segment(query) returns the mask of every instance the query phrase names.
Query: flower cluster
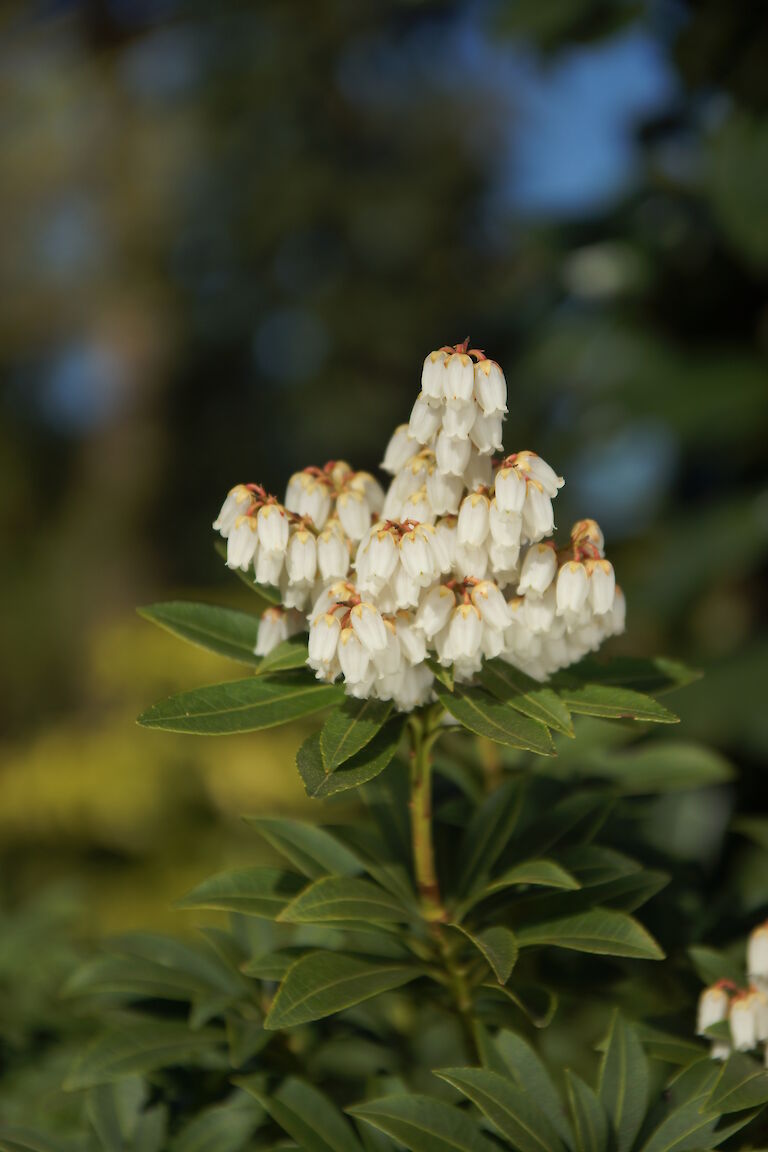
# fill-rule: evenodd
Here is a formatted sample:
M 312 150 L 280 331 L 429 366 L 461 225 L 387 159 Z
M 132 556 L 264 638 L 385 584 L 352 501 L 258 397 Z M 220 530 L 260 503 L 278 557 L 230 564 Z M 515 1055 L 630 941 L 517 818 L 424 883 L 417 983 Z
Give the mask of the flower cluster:
M 711 1055 L 713 1059 L 726 1060 L 732 1050 L 744 1052 L 762 1047 L 765 1061 L 768 1067 L 768 921 L 757 926 L 748 937 L 747 958 L 748 987 L 742 987 L 728 979 L 720 979 L 701 993 L 698 1008 L 697 1033 L 705 1036 L 713 1026 L 727 1022 L 730 1039 L 718 1038 L 712 1040 Z
M 434 679 L 430 664 L 448 665 L 459 682 L 473 679 L 485 659 L 499 657 L 540 681 L 584 656 L 624 628 L 625 602 L 604 552 L 603 534 L 593 519 L 576 523 L 564 548 L 556 547 L 553 503 L 564 481 L 542 458 L 528 450 L 503 456 L 502 427 L 507 410 L 507 385 L 500 366 L 466 343 L 433 351 L 424 362 L 421 387 L 408 423 L 397 427 L 387 446 L 381 468 L 392 477 L 386 493 L 370 473 L 354 471 L 344 460 L 305 469 L 291 477 L 283 504 L 256 484 L 239 485 L 230 492 L 213 527 L 227 540 L 227 563 L 280 590 L 282 606 L 265 612 L 257 651 L 263 655 L 282 640 L 309 625 L 309 664 L 320 679 L 342 679 L 349 695 L 392 700 L 398 709 L 409 710 L 431 699 Z

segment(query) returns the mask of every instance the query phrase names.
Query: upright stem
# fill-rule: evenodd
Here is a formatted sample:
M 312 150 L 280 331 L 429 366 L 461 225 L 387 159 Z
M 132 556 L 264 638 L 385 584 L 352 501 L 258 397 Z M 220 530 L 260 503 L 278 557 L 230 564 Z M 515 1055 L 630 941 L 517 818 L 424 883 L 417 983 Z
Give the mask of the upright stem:
M 438 735 L 435 716 L 428 712 L 420 716 L 413 716 L 409 724 L 411 740 L 410 778 L 411 786 L 410 804 L 413 858 L 417 886 L 423 914 L 426 920 L 434 923 L 445 920 L 446 914 L 442 903 L 435 862 L 432 821 L 432 768 L 431 749 Z

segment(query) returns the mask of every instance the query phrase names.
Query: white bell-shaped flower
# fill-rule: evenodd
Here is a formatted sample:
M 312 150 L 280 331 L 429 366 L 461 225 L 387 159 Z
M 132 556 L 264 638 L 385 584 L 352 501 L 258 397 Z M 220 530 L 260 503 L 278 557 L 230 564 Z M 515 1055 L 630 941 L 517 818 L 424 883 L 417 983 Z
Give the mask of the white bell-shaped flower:
M 550 465 L 534 452 L 525 450 L 516 454 L 515 465 L 524 475 L 529 476 L 539 484 L 548 497 L 554 498 L 559 490 L 564 484 L 564 479 L 553 470 Z
M 408 611 L 399 611 L 396 616 L 395 621 L 396 632 L 402 654 L 410 664 L 417 665 L 425 660 L 427 653 L 425 635 L 415 627 L 413 614 Z
M 604 537 L 599 525 L 594 519 L 583 519 L 574 524 L 571 533 L 571 540 L 573 544 L 579 546 L 590 545 L 600 557 L 604 556 Z
M 614 602 L 616 585 L 614 569 L 609 560 L 603 559 L 588 559 L 583 562 L 589 579 L 589 602 L 595 614 L 602 615 L 611 611 Z
M 401 553 L 401 563 L 395 570 L 387 587 L 391 591 L 392 601 L 391 611 L 398 611 L 402 609 L 414 608 L 418 605 L 423 585 L 419 580 L 413 578 L 402 564 L 402 551 Z M 378 598 L 382 602 L 383 593 Z
M 441 349 L 430 353 L 425 359 L 423 366 L 421 382 L 422 392 L 425 396 L 435 400 L 442 400 L 444 396 L 444 386 L 445 364 L 447 353 Z
M 719 983 L 705 989 L 699 997 L 697 1019 L 697 1035 L 704 1035 L 708 1028 L 724 1021 L 728 1018 L 730 1003 L 730 998 L 727 991 Z
M 484 543 L 489 531 L 489 518 L 490 502 L 487 496 L 481 492 L 472 492 L 464 499 L 460 507 L 457 529 L 457 540 L 460 545 L 480 546 Z
M 453 610 L 448 625 L 448 633 L 444 650 L 444 657 L 451 662 L 476 659 L 480 652 L 483 629 L 482 620 L 480 613 L 473 603 L 459 605 Z
M 748 938 L 747 951 L 747 969 L 750 979 L 768 980 L 768 921 L 755 927 Z
M 515 547 L 519 548 L 522 534 L 522 515 L 518 512 L 513 512 L 501 509 L 495 496 L 490 502 L 489 511 L 489 527 L 494 543 L 504 547 Z
M 447 357 L 443 377 L 444 397 L 447 404 L 451 407 L 460 407 L 468 404 L 473 400 L 474 380 L 474 365 L 470 356 L 466 353 L 457 352 Z
M 258 584 L 266 585 L 279 586 L 283 572 L 285 554 L 280 552 L 269 552 L 260 547 L 255 559 L 255 579 Z
M 488 455 L 481 455 L 472 444 L 469 461 L 463 473 L 464 486 L 469 491 L 474 491 L 480 488 L 489 489 L 493 482 L 493 467 L 492 458 Z
M 457 542 L 457 517 L 453 515 L 449 515 L 438 520 L 435 525 L 435 531 L 450 562 L 449 569 L 454 565 Z
M 732 1044 L 735 1051 L 748 1051 L 757 1046 L 757 1028 L 755 995 L 751 992 L 743 992 L 736 995 L 731 1001 L 729 1017 Z
M 449 436 L 461 439 L 469 436 L 479 411 L 475 404 L 469 402 L 459 406 L 447 406 L 443 409 L 442 420 L 442 426 Z
M 424 393 L 420 393 L 415 402 L 409 419 L 409 435 L 421 444 L 428 444 L 437 433 L 441 426 L 443 415 L 443 408 L 441 402 L 436 400 L 430 400 Z
M 577 561 L 572 560 L 564 563 L 558 572 L 556 586 L 557 614 L 562 615 L 566 614 L 579 615 L 586 604 L 588 592 L 588 577 L 584 565 Z
M 555 578 L 557 571 L 557 558 L 553 547 L 546 544 L 535 544 L 528 549 L 522 562 L 520 582 L 517 591 L 521 595 L 528 593 L 543 594 Z
M 469 462 L 471 453 L 471 443 L 469 439 L 463 439 L 449 436 L 443 428 L 438 435 L 435 448 L 436 459 L 438 469 L 447 475 L 462 476 Z
M 254 651 L 257 656 L 266 656 L 281 643 L 304 629 L 304 619 L 299 613 L 285 610 L 276 606 L 271 606 L 263 613 L 260 619 L 257 641 Z
M 504 588 L 511 584 L 518 584 L 520 574 L 518 565 L 520 553 L 520 546 L 504 547 L 497 544 L 492 540 L 488 548 L 489 565 L 494 577 L 500 588 Z
M 308 645 L 308 664 L 317 671 L 327 672 L 335 662 L 341 630 L 340 622 L 337 616 L 330 612 L 326 612 L 315 617 L 310 625 Z
M 291 533 L 286 552 L 285 562 L 288 579 L 293 583 L 314 582 L 317 569 L 317 546 L 315 538 L 307 528 L 298 528 Z
M 409 577 L 422 586 L 427 586 L 438 574 L 438 569 L 434 552 L 430 545 L 428 534 L 421 530 L 420 525 L 402 535 L 400 543 L 400 556 L 402 565 Z
M 317 563 L 319 575 L 323 581 L 338 580 L 346 576 L 350 566 L 350 559 L 348 543 L 338 520 L 332 518 L 326 525 L 317 538 Z
M 526 624 L 532 632 L 538 634 L 545 633 L 549 634 L 555 621 L 556 609 L 556 597 L 554 585 L 550 585 L 543 595 L 525 595 L 524 600 L 524 616 Z
M 554 529 L 554 515 L 551 500 L 546 494 L 537 480 L 528 480 L 527 485 L 525 502 L 523 506 L 523 534 L 528 541 L 535 542 L 553 533 Z
M 387 633 L 383 619 L 379 611 L 373 604 L 363 601 L 352 608 L 350 614 L 350 624 L 358 638 L 367 651 L 373 654 L 383 651 L 387 645 Z
M 251 516 L 241 516 L 237 520 L 229 533 L 227 540 L 227 567 L 247 571 L 254 559 L 258 546 L 258 535 L 256 518 Z
M 288 543 L 290 525 L 285 509 L 277 503 L 263 505 L 259 510 L 257 516 L 258 533 L 260 546 L 270 552 L 284 553 Z
M 246 486 L 241 484 L 234 487 L 228 494 L 216 519 L 213 523 L 213 529 L 220 533 L 222 537 L 227 538 L 234 527 L 238 518 L 246 513 L 252 497 L 250 492 Z
M 295 474 L 289 483 L 286 501 L 290 498 L 290 503 L 286 502 L 286 507 L 300 516 L 311 519 L 316 529 L 321 531 L 331 511 L 331 497 L 328 485 L 325 480 L 306 472 Z
M 426 524 L 434 522 L 435 514 L 429 500 L 426 485 L 410 495 L 403 505 L 401 516 L 403 521 Z
M 337 496 L 337 513 L 344 532 L 353 541 L 359 541 L 370 528 L 371 516 L 371 510 L 366 499 L 362 493 L 351 488 L 347 488 Z
M 381 513 L 384 501 L 384 491 L 376 478 L 368 472 L 363 470 L 353 473 L 344 486 L 361 494 L 367 503 L 369 512 L 369 520 L 371 515 Z
M 453 590 L 443 585 L 437 585 L 429 590 L 423 598 L 416 613 L 414 625 L 428 640 L 432 640 L 447 624 L 456 604 L 456 599 Z
M 353 627 L 346 627 L 341 630 L 338 646 L 338 657 L 342 673 L 347 684 L 351 686 L 365 681 L 369 671 L 372 656 L 370 650 L 364 645 Z
M 496 451 L 503 451 L 503 418 L 500 412 L 489 415 L 478 412 L 470 431 L 470 439 L 481 455 L 489 455 Z
M 475 364 L 474 371 L 474 395 L 482 411 L 487 415 L 507 412 L 507 387 L 504 375 L 499 365 L 495 361 L 484 359 Z
M 483 580 L 476 584 L 471 590 L 470 594 L 473 605 L 478 609 L 485 625 L 503 634 L 510 623 L 510 616 L 507 604 L 499 588 L 495 582 L 488 580 Z
M 378 590 L 390 579 L 399 561 L 398 545 L 392 532 L 380 521 L 361 543 L 356 554 L 355 565 L 360 583 Z
M 433 556 L 434 561 L 435 575 L 448 573 L 451 569 L 453 561 L 453 556 L 443 533 L 439 533 L 433 524 L 421 524 L 420 530 L 427 542 Z
M 453 570 L 456 575 L 462 578 L 468 578 L 483 579 L 487 574 L 489 563 L 489 554 L 486 545 L 473 545 L 457 543 L 454 558 Z
M 384 624 L 386 636 L 386 647 L 374 655 L 374 662 L 378 676 L 390 676 L 399 672 L 404 663 L 394 621 L 388 619 Z
M 394 475 L 404 467 L 407 463 L 419 450 L 419 444 L 411 437 L 408 424 L 402 424 L 396 428 L 387 445 L 381 465 L 382 470 Z M 288 503 L 286 497 L 286 506 L 291 507 Z
M 527 485 L 524 477 L 512 466 L 501 466 L 496 473 L 494 486 L 496 503 L 501 511 L 516 513 L 522 513 L 526 498 Z
M 441 472 L 435 467 L 430 472 L 427 479 L 426 488 L 428 500 L 435 514 L 439 516 L 447 513 L 452 514 L 458 513 L 464 486 L 462 477 L 447 475 Z

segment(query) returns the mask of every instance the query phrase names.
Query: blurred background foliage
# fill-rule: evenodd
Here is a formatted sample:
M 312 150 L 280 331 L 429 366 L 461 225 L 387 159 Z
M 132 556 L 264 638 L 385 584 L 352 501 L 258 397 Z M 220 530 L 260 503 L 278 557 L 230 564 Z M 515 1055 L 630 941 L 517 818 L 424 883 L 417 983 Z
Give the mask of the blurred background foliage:
M 705 676 L 673 701 L 684 718 L 679 738 L 708 741 L 739 768 L 736 784 L 656 799 L 646 814 L 659 844 L 696 877 L 700 933 L 716 943 L 743 929 L 768 901 L 768 825 L 743 820 L 768 815 L 763 781 L 768 751 L 766 581 L 768 549 L 768 16 L 753 0 L 368 1 L 31 0 L 0 5 L 0 218 L 0 514 L 4 543 L 0 558 L 0 907 L 35 954 L 34 916 L 66 917 L 57 934 L 64 954 L 85 934 L 142 926 L 188 929 L 170 901 L 207 872 L 259 854 L 239 815 L 249 811 L 310 811 L 291 761 L 302 732 L 206 742 L 145 733 L 132 725 L 138 710 L 167 692 L 238 673 L 137 620 L 136 604 L 179 596 L 256 605 L 214 554 L 208 526 L 232 483 L 252 479 L 280 492 L 293 469 L 337 455 L 374 470 L 392 425 L 407 419 L 427 350 L 469 336 L 505 367 L 510 391 L 507 450 L 534 447 L 567 477 L 557 505 L 561 529 L 586 513 L 600 520 L 629 603 L 629 632 L 615 651 L 672 655 L 703 668 Z M 34 1035 L 59 968 L 54 965 L 25 1019 Z M 1 998 L 19 958 L 0 965 Z

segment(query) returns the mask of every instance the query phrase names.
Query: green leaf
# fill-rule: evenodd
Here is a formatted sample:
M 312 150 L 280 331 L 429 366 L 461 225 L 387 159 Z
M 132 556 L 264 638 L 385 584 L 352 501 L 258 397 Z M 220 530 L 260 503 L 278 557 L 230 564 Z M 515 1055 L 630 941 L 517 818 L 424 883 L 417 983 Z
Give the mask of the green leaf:
M 542 755 L 555 755 L 554 746 L 547 728 L 543 725 L 520 714 L 508 705 L 502 703 L 481 689 L 456 684 L 453 692 L 447 691 L 444 686 L 436 684 L 436 692 L 441 703 L 452 716 L 464 727 L 477 734 L 497 742 L 514 748 L 532 751 Z
M 250 1138 L 264 1119 L 264 1108 L 244 1092 L 237 1091 L 222 1102 L 204 1109 L 182 1129 L 173 1144 L 173 1152 L 240 1152 L 249 1146 Z
M 563 1104 L 544 1064 L 531 1046 L 517 1033 L 504 1029 L 499 1032 L 495 1039 L 496 1047 L 506 1066 L 511 1072 L 518 1086 L 532 1098 L 546 1114 L 567 1146 L 572 1145 L 573 1137 Z
M 554 1018 L 558 1005 L 558 995 L 550 989 L 540 984 L 521 984 L 517 979 L 513 988 L 508 985 L 504 986 L 484 980 L 480 988 L 512 1003 L 537 1029 L 546 1028 Z
M 459 925 L 454 925 L 472 942 L 490 966 L 500 984 L 506 984 L 516 963 L 519 949 L 513 932 L 504 926 L 493 926 L 477 932 L 473 932 Z
M 528 717 L 573 738 L 574 731 L 570 713 L 560 697 L 550 687 L 545 687 L 500 659 L 495 659 L 484 663 L 480 676 L 482 684 L 495 696 Z
M 289 968 L 273 1002 L 265 1022 L 265 1028 L 272 1030 L 287 1028 L 321 1018 L 343 1010 L 381 993 L 395 989 L 417 978 L 421 973 L 417 968 L 391 962 L 374 962 L 338 953 L 314 952 L 301 957 Z
M 509 869 L 500 876 L 490 881 L 461 905 L 462 914 L 479 902 L 511 887 L 522 886 L 538 886 L 572 891 L 581 888 L 578 880 L 558 864 L 548 859 L 538 859 L 524 862 Z
M 507 1140 L 520 1152 L 564 1152 L 564 1147 L 558 1133 L 546 1114 L 530 1096 L 501 1075 L 487 1069 L 469 1068 L 451 1068 L 439 1070 L 436 1074 L 456 1088 L 475 1104 Z
M 194 1062 L 201 1054 L 211 1050 L 222 1041 L 222 1032 L 211 1029 L 203 1029 L 193 1032 L 186 1023 L 154 1020 L 140 1020 L 124 1024 L 116 1031 L 103 1034 L 87 1048 L 65 1083 L 65 1090 L 76 1090 L 91 1087 L 127 1076 L 142 1074 L 187 1061 Z
M 437 680 L 452 692 L 454 688 L 454 679 L 452 666 L 445 666 L 440 664 L 438 660 L 428 656 L 425 662 Z
M 604 1107 L 591 1088 L 575 1074 L 567 1069 L 565 1073 L 566 1088 L 572 1119 L 576 1152 L 604 1152 L 608 1144 L 608 1118 Z
M 707 1103 L 707 1094 L 688 1101 L 680 1107 L 673 1110 L 664 1118 L 642 1146 L 641 1152 L 685 1152 L 689 1150 L 713 1147 L 718 1142 L 712 1138 L 719 1116 L 704 1110 Z
M 282 596 L 279 588 L 269 585 L 259 584 L 255 581 L 252 569 L 244 572 L 240 569 L 230 569 L 249 589 L 257 593 L 263 600 L 272 605 L 279 606 L 282 602 Z M 225 540 L 217 539 L 214 543 L 214 548 L 218 555 L 226 561 L 227 555 L 227 546 Z
M 711 985 L 722 979 L 730 980 L 741 987 L 746 984 L 745 966 L 741 958 L 743 946 L 740 950 L 738 959 L 708 946 L 698 945 L 689 947 L 688 953 L 699 977 L 705 985 Z
M 708 1106 L 713 1112 L 728 1113 L 750 1109 L 768 1103 L 768 1072 L 753 1059 L 745 1055 L 735 1053 L 725 1062 L 719 1079 L 708 1102 Z
M 651 697 L 633 690 L 594 684 L 587 684 L 582 687 L 562 688 L 559 693 L 561 699 L 570 712 L 607 719 L 630 719 L 639 721 L 665 723 L 677 723 L 679 718 Z
M 303 742 L 297 753 L 296 763 L 308 795 L 313 798 L 324 799 L 341 792 L 357 787 L 370 781 L 384 771 L 396 754 L 402 734 L 404 718 L 398 715 L 387 723 L 366 746 L 332 773 L 327 772 L 323 763 L 320 745 L 320 734 L 316 733 Z
M 348 876 L 362 872 L 362 864 L 355 854 L 326 829 L 303 821 L 276 817 L 246 817 L 246 822 L 253 826 L 268 843 L 308 878 L 315 879 L 325 875 Z
M 409 914 L 395 898 L 377 884 L 365 879 L 345 877 L 327 876 L 316 881 L 298 895 L 280 914 L 280 920 L 292 923 L 318 923 L 338 921 L 392 922 L 403 923 L 409 919 Z
M 763 849 L 768 849 L 768 818 L 760 817 L 746 817 L 742 816 L 732 822 L 732 830 L 749 839 Z
M 262 659 L 256 675 L 273 674 L 303 668 L 306 664 L 308 656 L 307 636 L 305 632 L 293 636 L 280 643 Z
M 343 763 L 347 761 L 368 744 L 385 724 L 392 710 L 392 704 L 372 698 L 360 699 L 347 696 L 342 705 L 331 713 L 326 720 L 320 735 L 320 747 L 324 767 L 327 772 L 333 772 Z
M 262 661 L 254 653 L 259 627 L 259 617 L 224 607 L 181 601 L 171 601 L 138 608 L 138 614 L 173 634 L 198 646 L 249 665 L 259 665 Z
M 141 726 L 183 733 L 218 735 L 259 730 L 286 723 L 328 707 L 339 699 L 342 690 L 334 685 L 323 684 L 310 678 L 307 673 L 291 673 L 275 678 L 255 677 L 205 687 L 181 693 L 155 705 L 140 716 L 138 722 Z
M 663 959 L 663 953 L 656 941 L 637 921 L 625 913 L 608 909 L 595 908 L 580 914 L 521 928 L 518 932 L 518 941 L 521 947 L 536 945 L 547 945 L 591 953 L 646 959 Z
M 283 909 L 298 893 L 304 885 L 304 878 L 278 869 L 253 867 L 218 874 L 205 880 L 177 903 L 176 907 L 184 909 L 213 909 L 237 912 L 274 920 Z
M 295 1077 L 288 1077 L 274 1094 L 270 1095 L 263 1090 L 262 1076 L 238 1079 L 237 1084 L 255 1097 L 272 1118 L 298 1145 L 305 1152 L 362 1152 L 362 1148 L 348 1121 L 327 1096 L 314 1087 Z
M 647 1060 L 635 1030 L 617 1010 L 613 1016 L 600 1068 L 598 1084 L 598 1095 L 610 1118 L 613 1130 L 616 1152 L 630 1152 L 644 1118 L 647 1106 L 649 1074 Z
M 707 1055 L 708 1051 L 701 1043 L 685 1040 L 644 1024 L 636 1024 L 636 1031 L 646 1051 L 655 1058 L 673 1064 L 686 1065 Z
M 494 1152 L 496 1146 L 484 1137 L 477 1126 L 466 1113 L 442 1101 L 414 1094 L 406 1096 L 393 1095 L 348 1108 L 349 1113 L 389 1136 L 413 1152 Z

